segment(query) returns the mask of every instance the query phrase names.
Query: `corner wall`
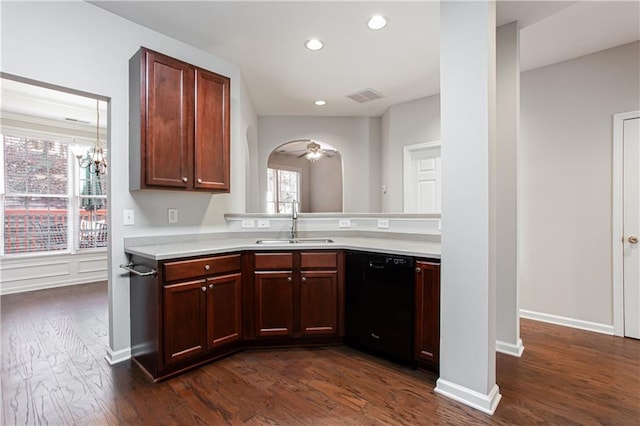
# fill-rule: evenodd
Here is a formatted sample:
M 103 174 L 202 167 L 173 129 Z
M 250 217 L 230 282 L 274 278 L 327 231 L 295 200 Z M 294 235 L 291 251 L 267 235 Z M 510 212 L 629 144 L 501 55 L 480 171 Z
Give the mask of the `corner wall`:
M 408 102 L 391 106 L 382 117 L 381 126 L 381 181 L 380 186 L 386 187 L 386 194 L 379 187 L 379 193 L 381 194 L 382 212 L 403 212 L 403 147 L 409 145 L 440 140 L 440 95 L 435 95 Z
M 245 171 L 246 151 L 251 149 L 246 137 L 257 127 L 257 118 L 247 98 L 239 68 L 235 65 L 195 48 L 128 21 L 85 2 L 1 2 L 1 34 L 2 72 L 110 98 L 109 107 L 109 164 L 111 168 L 109 176 L 109 258 L 108 262 L 110 329 L 110 348 L 108 359 L 112 362 L 128 358 L 130 349 L 129 306 L 129 276 L 117 266 L 127 261 L 124 251 L 124 238 L 139 235 L 180 234 L 225 228 L 224 213 L 245 210 L 246 199 L 243 190 L 246 177 L 251 175 Z M 128 187 L 128 160 L 129 82 L 128 60 L 141 45 L 204 68 L 229 76 L 231 80 L 231 194 L 214 195 L 161 191 L 153 191 L 130 193 Z M 165 224 L 167 207 L 180 207 L 178 227 Z M 133 209 L 135 213 L 135 226 L 123 226 L 123 209 Z

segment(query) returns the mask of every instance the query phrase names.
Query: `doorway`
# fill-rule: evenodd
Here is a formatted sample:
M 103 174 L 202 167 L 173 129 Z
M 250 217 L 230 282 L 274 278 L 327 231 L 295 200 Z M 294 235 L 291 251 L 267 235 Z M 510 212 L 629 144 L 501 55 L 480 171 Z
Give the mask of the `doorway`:
M 613 166 L 614 177 L 613 194 L 613 227 L 612 231 L 613 263 L 614 317 L 614 334 L 640 339 L 640 245 L 638 241 L 640 234 L 640 111 L 614 115 Z
M 404 177 L 404 194 L 403 213 L 433 213 L 437 214 L 441 213 L 441 152 L 440 141 L 434 141 L 425 143 L 410 145 L 404 147 L 403 175 Z

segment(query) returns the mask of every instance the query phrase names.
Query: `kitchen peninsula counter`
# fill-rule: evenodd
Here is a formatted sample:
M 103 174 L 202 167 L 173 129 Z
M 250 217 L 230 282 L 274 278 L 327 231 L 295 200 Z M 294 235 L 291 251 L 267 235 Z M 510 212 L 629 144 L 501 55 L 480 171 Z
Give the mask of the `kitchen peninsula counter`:
M 269 237 L 256 236 L 239 238 L 213 238 L 204 240 L 142 244 L 138 244 L 125 247 L 125 253 L 155 260 L 177 259 L 205 255 L 244 251 L 261 251 L 313 249 L 317 250 L 332 249 L 366 251 L 380 253 L 411 256 L 425 258 L 440 259 L 441 251 L 441 242 L 427 241 L 422 241 L 400 238 L 344 237 L 326 235 L 321 238 L 327 238 L 333 241 L 329 243 L 308 242 L 264 244 L 256 243 L 262 239 L 269 239 Z

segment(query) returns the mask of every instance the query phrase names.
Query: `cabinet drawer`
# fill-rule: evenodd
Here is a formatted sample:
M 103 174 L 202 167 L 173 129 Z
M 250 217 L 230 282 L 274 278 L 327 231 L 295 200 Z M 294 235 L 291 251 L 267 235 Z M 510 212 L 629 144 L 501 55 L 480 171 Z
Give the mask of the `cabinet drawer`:
M 289 270 L 293 268 L 293 253 L 255 253 L 255 270 L 282 270 L 284 269 Z
M 301 269 L 310 268 L 337 268 L 338 262 L 338 252 L 303 252 L 300 254 L 301 258 Z
M 164 273 L 165 281 L 172 281 L 186 279 L 206 275 L 219 274 L 241 270 L 241 256 L 237 254 L 225 256 L 211 257 L 190 260 L 170 262 L 164 264 Z

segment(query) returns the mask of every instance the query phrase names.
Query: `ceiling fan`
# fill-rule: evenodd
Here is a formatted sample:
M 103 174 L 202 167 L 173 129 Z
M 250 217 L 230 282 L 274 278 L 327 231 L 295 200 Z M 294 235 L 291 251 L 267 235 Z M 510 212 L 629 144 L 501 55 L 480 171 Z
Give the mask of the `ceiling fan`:
M 307 145 L 303 153 L 296 158 L 305 158 L 311 162 L 315 162 L 324 156 L 331 157 L 336 154 L 337 150 L 331 150 L 323 149 L 320 144 L 313 141 L 310 141 Z

